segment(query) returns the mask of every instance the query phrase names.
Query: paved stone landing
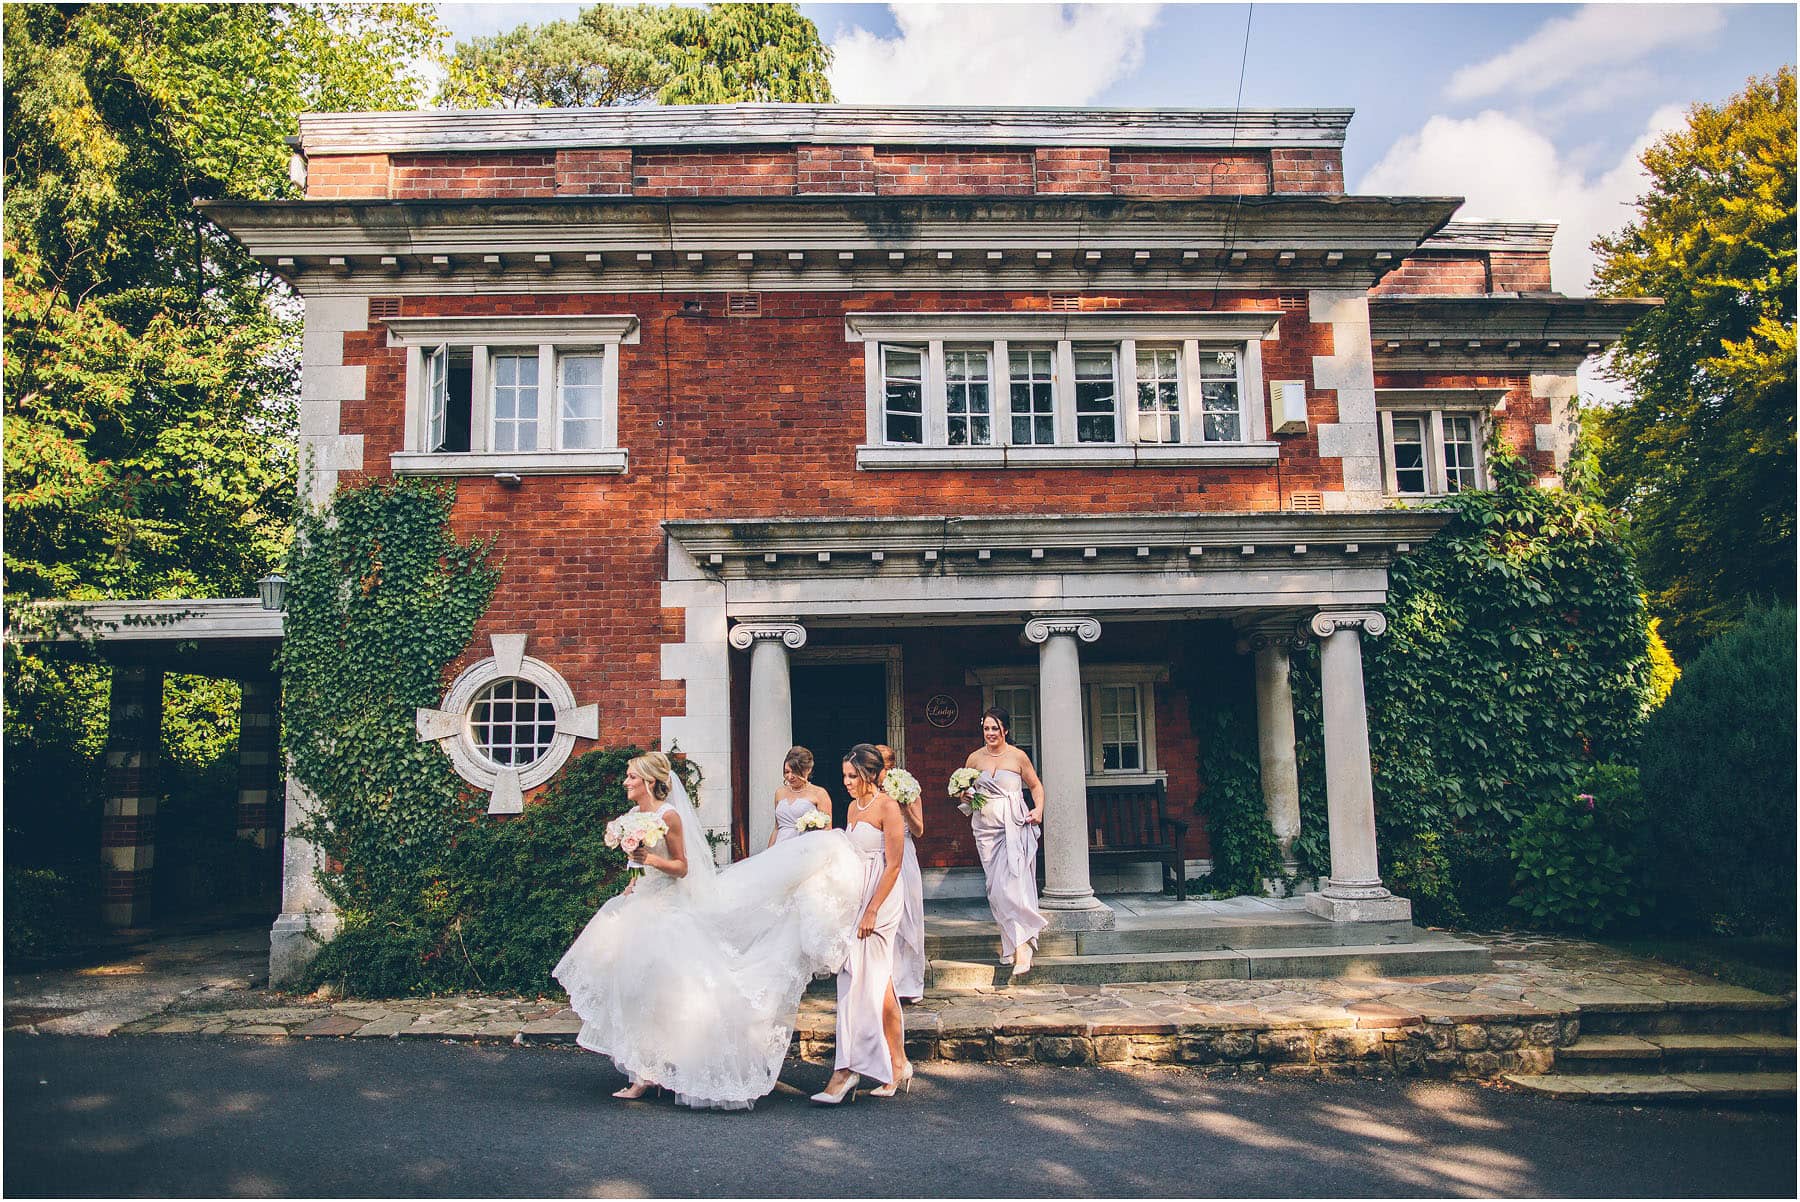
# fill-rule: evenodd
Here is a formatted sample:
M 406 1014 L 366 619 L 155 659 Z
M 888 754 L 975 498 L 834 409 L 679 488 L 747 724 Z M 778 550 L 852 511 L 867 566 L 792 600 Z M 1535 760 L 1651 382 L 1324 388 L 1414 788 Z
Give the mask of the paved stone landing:
M 1143 984 L 1005 986 L 936 993 L 906 1009 L 908 1051 L 916 1058 L 1042 1062 L 1059 1064 L 1178 1063 L 1228 1072 L 1267 1071 L 1283 1074 L 1374 1074 L 1388 1072 L 1488 1079 L 1546 1074 L 1582 1035 L 1584 1007 L 1597 1017 L 1630 1014 L 1651 1026 L 1679 1015 L 1745 1015 L 1792 1028 L 1792 1001 L 1724 985 L 1690 972 L 1576 940 L 1510 934 L 1481 937 L 1494 953 L 1494 971 L 1450 977 L 1198 981 Z M 121 1032 L 299 1038 L 419 1038 L 571 1043 L 580 1022 L 556 1001 L 471 995 L 384 1001 L 339 1001 L 264 993 L 256 1003 L 224 1008 L 185 1003 L 117 1029 Z M 802 1003 L 796 1035 L 797 1050 L 809 1059 L 829 1056 L 833 1034 L 832 998 L 809 995 Z M 1594 1093 L 1597 1076 L 1568 1092 Z

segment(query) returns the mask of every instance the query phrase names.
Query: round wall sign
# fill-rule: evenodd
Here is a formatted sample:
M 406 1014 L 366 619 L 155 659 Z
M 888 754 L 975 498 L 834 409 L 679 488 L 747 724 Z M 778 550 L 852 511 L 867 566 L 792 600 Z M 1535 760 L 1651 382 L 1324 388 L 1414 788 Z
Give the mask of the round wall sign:
M 935 728 L 947 728 L 955 724 L 959 716 L 959 707 L 955 699 L 949 695 L 940 693 L 929 698 L 925 707 L 925 714 L 928 722 Z

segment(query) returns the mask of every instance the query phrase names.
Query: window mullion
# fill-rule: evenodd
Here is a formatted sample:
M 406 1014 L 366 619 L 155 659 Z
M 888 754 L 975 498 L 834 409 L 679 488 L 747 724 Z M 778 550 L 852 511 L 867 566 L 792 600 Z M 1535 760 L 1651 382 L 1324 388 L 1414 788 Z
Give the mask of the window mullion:
M 1430 410 L 1429 415 L 1429 426 L 1430 432 L 1426 451 L 1430 476 L 1433 483 L 1432 492 L 1437 495 L 1445 495 L 1449 493 L 1444 440 L 1443 415 L 1442 410 Z
M 471 452 L 488 452 L 495 444 L 491 427 L 492 401 L 490 393 L 490 361 L 489 348 L 485 345 L 476 345 L 471 348 L 471 417 L 470 426 Z
M 536 434 L 533 447 L 540 450 L 560 450 L 562 446 L 561 425 L 561 400 L 556 378 L 556 347 L 552 344 L 540 344 L 538 348 L 538 382 L 536 402 Z
M 933 339 L 927 342 L 927 359 L 924 386 L 924 445 L 937 447 L 948 446 L 947 415 L 947 378 L 943 340 Z
M 1393 413 L 1388 410 L 1382 410 L 1379 415 L 1381 437 L 1383 441 L 1383 458 L 1382 465 L 1386 490 L 1389 495 L 1399 495 L 1397 476 L 1397 449 L 1394 436 Z
M 1004 339 L 996 339 L 993 343 L 990 392 L 994 427 L 994 446 L 1004 446 L 1011 444 L 1011 372 L 1008 354 L 1008 342 Z
M 1119 342 L 1117 352 L 1117 381 L 1115 406 L 1120 414 L 1120 442 L 1137 443 L 1140 438 L 1137 395 L 1138 389 L 1136 340 L 1126 337 Z
M 1069 444 L 1075 442 L 1075 402 L 1073 343 L 1067 339 L 1059 339 L 1055 345 L 1055 365 L 1053 371 L 1053 404 L 1054 416 L 1053 445 Z

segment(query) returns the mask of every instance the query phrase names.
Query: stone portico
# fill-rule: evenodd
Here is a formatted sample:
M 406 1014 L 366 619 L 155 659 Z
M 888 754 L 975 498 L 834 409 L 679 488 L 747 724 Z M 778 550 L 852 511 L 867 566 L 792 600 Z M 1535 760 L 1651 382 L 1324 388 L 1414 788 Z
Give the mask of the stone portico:
M 1036 649 L 1038 769 L 1046 787 L 1042 904 L 1056 930 L 1104 929 L 1115 921 L 1090 879 L 1083 662 L 1112 630 L 1146 622 L 1228 621 L 1241 632 L 1240 651 L 1255 655 L 1258 749 L 1268 816 L 1286 852 L 1299 832 L 1298 780 L 1288 663 L 1289 651 L 1312 638 L 1321 641 L 1331 873 L 1304 905 L 1316 915 L 1338 922 L 1407 920 L 1411 905 L 1384 888 L 1378 870 L 1360 644 L 1383 633 L 1388 564 L 1437 530 L 1445 517 L 1427 512 L 1371 511 L 1330 513 L 1210 513 L 1079 516 L 671 521 L 665 602 L 687 609 L 686 641 L 663 647 L 663 664 L 687 682 L 688 712 L 663 719 L 663 740 L 706 762 L 713 780 L 733 749 L 734 715 L 718 683 L 745 672 L 743 725 L 748 727 L 744 846 L 762 847 L 773 823 L 765 802 L 781 784 L 782 760 L 794 737 L 792 661 L 812 632 L 980 625 Z M 708 787 L 702 816 L 714 831 L 732 831 L 735 811 L 728 790 Z

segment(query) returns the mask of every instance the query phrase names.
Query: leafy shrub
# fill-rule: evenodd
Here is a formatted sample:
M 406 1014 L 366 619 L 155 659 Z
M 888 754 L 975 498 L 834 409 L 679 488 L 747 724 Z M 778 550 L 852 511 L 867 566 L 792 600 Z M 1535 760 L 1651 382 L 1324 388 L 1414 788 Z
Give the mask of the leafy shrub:
M 1220 706 L 1197 722 L 1202 742 L 1200 771 L 1205 785 L 1195 807 L 1206 823 L 1212 867 L 1203 887 L 1221 895 L 1262 895 L 1265 881 L 1282 879 L 1284 873 L 1279 847 L 1269 821 L 1261 787 L 1260 764 L 1254 714 L 1234 706 Z
M 1517 892 L 1511 903 L 1539 923 L 1599 932 L 1625 918 L 1639 916 L 1644 864 L 1644 815 L 1636 768 L 1607 764 L 1593 768 L 1583 778 L 1581 792 L 1543 802 L 1528 815 L 1509 841 Z
M 9 960 L 34 960 L 57 956 L 82 947 L 95 938 L 99 904 L 98 871 L 82 874 L 45 868 L 8 868 L 4 875 L 4 953 Z
M 1749 934 L 1793 930 L 1795 899 L 1796 613 L 1792 606 L 1753 611 L 1740 626 L 1716 639 L 1688 665 L 1645 731 L 1640 760 L 1644 795 L 1650 821 L 1655 878 L 1667 901 L 1664 917 L 1673 922 Z

